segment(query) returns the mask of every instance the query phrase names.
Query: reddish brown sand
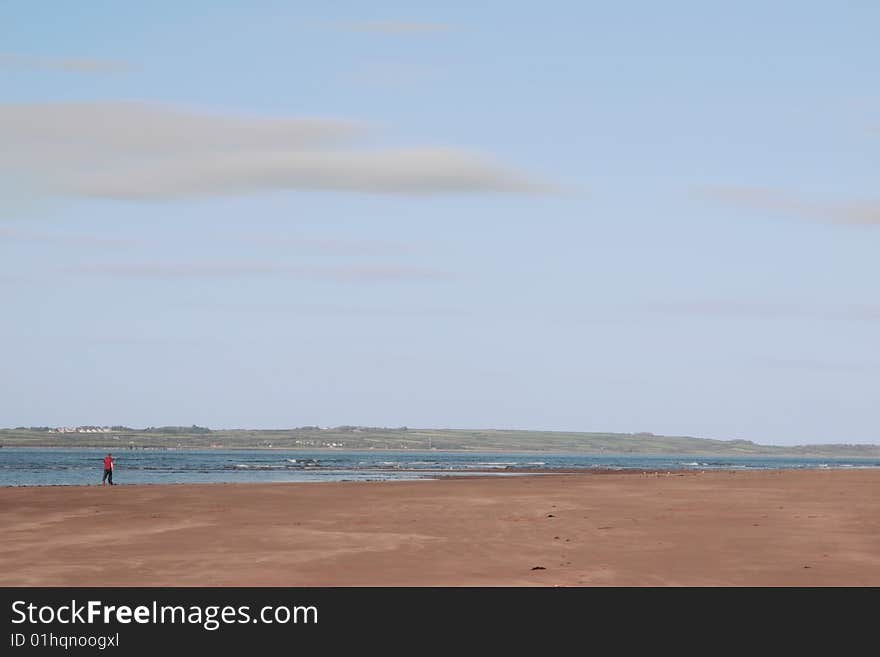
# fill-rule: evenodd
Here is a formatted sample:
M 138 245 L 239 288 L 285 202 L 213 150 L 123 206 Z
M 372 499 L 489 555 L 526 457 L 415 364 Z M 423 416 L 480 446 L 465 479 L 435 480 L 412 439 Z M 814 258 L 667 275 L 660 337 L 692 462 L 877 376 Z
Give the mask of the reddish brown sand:
M 0 488 L 0 585 L 111 585 L 426 586 L 597 585 L 628 586 L 880 586 L 880 470 L 725 472 L 673 474 L 553 475 L 409 482 Z

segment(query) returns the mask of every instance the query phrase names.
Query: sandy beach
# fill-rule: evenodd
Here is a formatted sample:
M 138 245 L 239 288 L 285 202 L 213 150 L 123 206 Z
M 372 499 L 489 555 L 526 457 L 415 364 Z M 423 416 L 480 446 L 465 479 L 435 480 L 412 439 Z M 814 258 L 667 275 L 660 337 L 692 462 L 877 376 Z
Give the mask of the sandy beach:
M 880 470 L 859 470 L 722 472 L 657 474 L 565 474 L 404 482 L 174 485 L 0 488 L 0 586 L 793 586 L 880 586 Z

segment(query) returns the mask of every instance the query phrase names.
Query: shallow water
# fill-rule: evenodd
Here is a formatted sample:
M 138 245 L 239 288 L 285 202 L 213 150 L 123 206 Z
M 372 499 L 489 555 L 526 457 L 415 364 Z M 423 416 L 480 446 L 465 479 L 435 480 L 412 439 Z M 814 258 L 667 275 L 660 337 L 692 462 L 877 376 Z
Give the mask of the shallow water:
M 116 464 L 114 479 L 117 484 L 204 483 L 231 482 L 298 482 L 430 479 L 449 474 L 463 475 L 488 472 L 501 476 L 510 476 L 522 470 L 565 469 L 640 469 L 673 470 L 857 468 L 880 467 L 880 459 L 843 459 L 780 457 L 747 457 L 675 455 L 669 456 L 478 452 L 405 451 L 195 450 L 147 450 L 124 450 L 114 453 Z M 6 448 L 0 449 L 0 486 L 100 484 L 104 450 L 76 448 Z

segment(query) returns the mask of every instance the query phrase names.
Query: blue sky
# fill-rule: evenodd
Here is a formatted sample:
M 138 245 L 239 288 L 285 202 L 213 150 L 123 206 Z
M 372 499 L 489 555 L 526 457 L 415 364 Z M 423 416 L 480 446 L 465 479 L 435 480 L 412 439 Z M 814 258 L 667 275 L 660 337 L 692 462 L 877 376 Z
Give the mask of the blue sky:
M 0 4 L 0 342 L 0 426 L 106 424 L 276 428 L 313 424 L 656 432 L 782 444 L 880 442 L 876 413 L 880 399 L 880 194 L 880 55 L 875 41 L 880 9 L 875 2 L 437 3 L 340 2 L 325 10 L 287 2 L 48 3 L 8 1 Z

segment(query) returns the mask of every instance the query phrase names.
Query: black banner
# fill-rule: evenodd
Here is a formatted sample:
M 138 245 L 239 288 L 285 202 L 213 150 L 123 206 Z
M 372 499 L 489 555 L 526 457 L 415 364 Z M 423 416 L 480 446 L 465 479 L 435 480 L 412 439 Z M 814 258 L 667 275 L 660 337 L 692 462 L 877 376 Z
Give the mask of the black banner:
M 779 638 L 788 618 L 795 618 L 796 633 L 786 635 L 788 641 L 806 640 L 805 632 L 821 627 L 825 635 L 811 639 L 811 643 L 833 638 L 839 646 L 873 627 L 876 589 L 649 589 L 513 588 L 1 588 L 4 633 L 0 655 L 64 654 L 68 652 L 99 654 L 179 654 L 186 646 L 227 655 L 239 651 L 258 651 L 268 654 L 345 646 L 372 654 L 413 654 L 432 648 L 475 647 L 475 642 L 499 648 L 585 646 L 599 641 L 655 649 L 662 643 L 689 643 L 701 635 L 728 643 L 762 634 L 763 646 Z M 846 626 L 831 635 L 835 622 Z

